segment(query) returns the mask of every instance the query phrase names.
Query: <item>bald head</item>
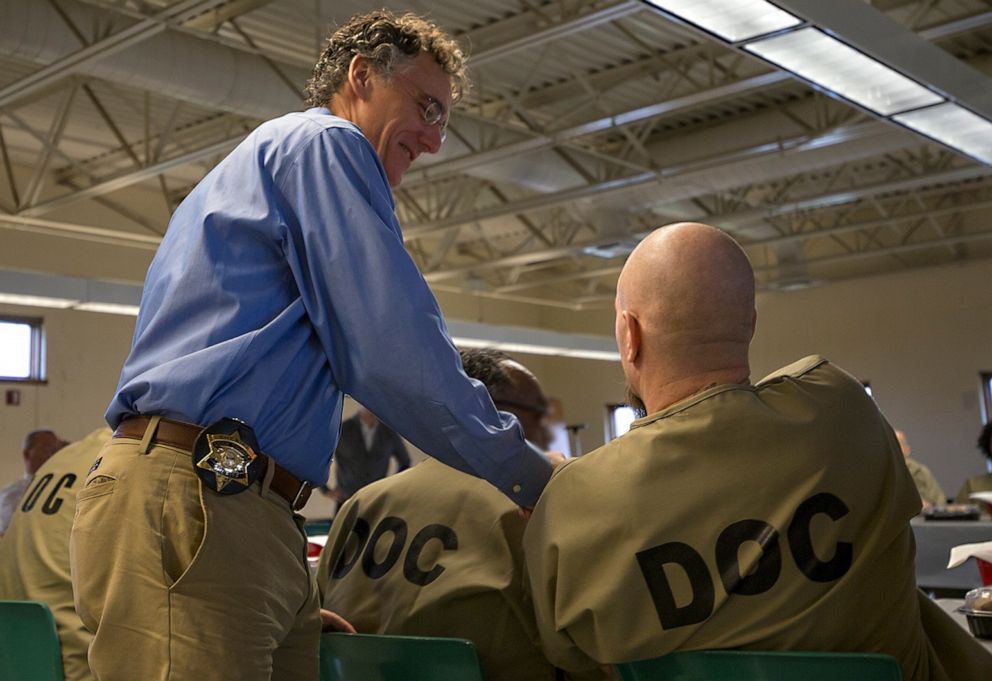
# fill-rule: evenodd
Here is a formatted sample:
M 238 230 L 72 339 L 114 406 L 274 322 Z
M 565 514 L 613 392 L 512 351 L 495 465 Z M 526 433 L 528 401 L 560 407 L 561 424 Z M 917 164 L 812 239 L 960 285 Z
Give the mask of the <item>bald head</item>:
M 678 223 L 658 229 L 642 241 L 630 256 L 621 273 L 617 287 L 617 337 L 628 381 L 645 402 L 670 400 L 669 404 L 713 382 L 742 382 L 748 379 L 748 347 L 754 330 L 754 278 L 751 266 L 741 247 L 729 236 L 718 229 L 698 223 Z M 648 393 L 663 392 L 650 401 Z

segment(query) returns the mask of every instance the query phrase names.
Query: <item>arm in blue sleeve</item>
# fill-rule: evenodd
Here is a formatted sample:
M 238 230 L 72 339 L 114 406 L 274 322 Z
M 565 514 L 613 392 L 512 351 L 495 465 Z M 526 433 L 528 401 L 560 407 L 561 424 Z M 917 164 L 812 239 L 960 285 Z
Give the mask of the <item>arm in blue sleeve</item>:
M 404 247 L 385 176 L 370 144 L 354 130 L 331 128 L 315 136 L 275 180 L 287 205 L 283 207 L 287 223 L 286 252 L 308 313 L 338 385 L 419 448 L 451 466 L 486 479 L 521 506 L 533 506 L 550 475 L 551 466 L 538 450 L 525 441 L 516 418 L 496 410 L 483 384 L 466 377 L 434 297 Z

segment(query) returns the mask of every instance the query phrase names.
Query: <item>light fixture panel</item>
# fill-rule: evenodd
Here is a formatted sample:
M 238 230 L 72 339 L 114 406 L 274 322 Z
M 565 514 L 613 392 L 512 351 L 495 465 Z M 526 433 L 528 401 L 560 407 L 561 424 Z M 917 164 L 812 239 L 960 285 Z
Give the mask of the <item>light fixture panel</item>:
M 940 103 L 944 98 L 905 76 L 815 28 L 803 28 L 798 30 L 774 36 L 745 45 L 745 49 L 819 86 L 837 94 L 883 116 Z
M 52 297 L 26 294 L 4 293 L 0 292 L 0 303 L 25 306 L 54 308 L 57 309 L 66 309 L 75 305 L 78 301 Z
M 992 165 L 992 122 L 954 103 L 946 102 L 938 105 L 893 116 L 893 120 L 922 134 L 928 136 L 984 163 Z
M 802 20 L 764 0 L 647 0 L 648 3 L 718 36 L 729 42 L 739 42 L 801 24 Z
M 95 302 L 85 302 L 74 306 L 73 309 L 80 311 L 96 312 L 121 315 L 138 316 L 140 306 L 114 303 Z

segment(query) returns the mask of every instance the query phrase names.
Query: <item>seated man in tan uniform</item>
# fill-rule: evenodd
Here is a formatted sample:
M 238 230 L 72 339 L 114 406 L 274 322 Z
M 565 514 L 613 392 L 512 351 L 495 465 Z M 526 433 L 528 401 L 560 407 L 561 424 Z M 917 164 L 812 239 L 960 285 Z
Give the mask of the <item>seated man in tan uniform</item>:
M 878 652 L 896 657 L 905 681 L 992 679 L 992 656 L 918 591 L 914 574 L 914 542 L 909 522 L 922 505 L 891 428 L 858 381 L 820 357 L 807 357 L 752 385 L 748 355 L 755 324 L 753 271 L 742 249 L 725 233 L 704 225 L 683 223 L 655 231 L 633 251 L 618 280 L 615 331 L 632 404 L 646 413 L 622 438 L 559 467 L 536 507 L 525 534 L 525 552 L 540 633 L 549 659 L 560 666 L 592 659 L 603 664 L 658 657 L 676 650 L 743 649 Z
M 65 681 L 87 681 L 92 678 L 87 662 L 87 649 L 92 636 L 83 626 L 74 608 L 69 562 L 69 537 L 76 506 L 76 494 L 104 444 L 111 439 L 111 429 L 104 427 L 94 431 L 82 440 L 68 445 L 51 457 L 35 474 L 31 484 L 15 513 L 7 533 L 0 542 L 0 599 L 41 601 L 48 604 L 54 615 L 61 645 Z
M 521 541 L 526 521 L 516 506 L 490 484 L 428 458 L 412 468 L 362 488 L 343 505 L 334 522 L 320 560 L 317 579 L 323 606 L 343 615 L 360 632 L 469 638 L 475 643 L 488 681 L 554 681 L 556 671 L 540 652 L 532 604 L 526 593 Z M 490 350 L 463 350 L 462 359 L 467 376 L 485 383 L 497 407 L 517 414 L 528 439 L 544 447 L 550 439 L 539 418 L 524 418 L 546 411 L 548 400 L 531 372 L 501 352 Z
M 895 434 L 907 468 L 910 472 L 922 501 L 924 509 L 948 503 L 947 497 L 937 480 L 928 467 L 911 457 L 912 449 L 904 432 L 897 429 Z

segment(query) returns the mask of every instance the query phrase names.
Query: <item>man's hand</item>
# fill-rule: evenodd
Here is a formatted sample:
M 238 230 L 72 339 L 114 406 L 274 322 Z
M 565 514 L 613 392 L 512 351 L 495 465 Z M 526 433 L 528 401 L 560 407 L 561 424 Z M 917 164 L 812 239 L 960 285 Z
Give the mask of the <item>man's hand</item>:
M 356 629 L 346 620 L 341 616 L 331 611 L 321 608 L 320 613 L 322 624 L 322 632 L 330 632 L 357 633 Z

